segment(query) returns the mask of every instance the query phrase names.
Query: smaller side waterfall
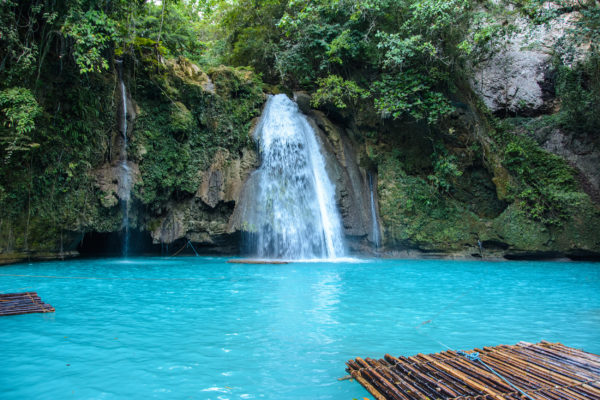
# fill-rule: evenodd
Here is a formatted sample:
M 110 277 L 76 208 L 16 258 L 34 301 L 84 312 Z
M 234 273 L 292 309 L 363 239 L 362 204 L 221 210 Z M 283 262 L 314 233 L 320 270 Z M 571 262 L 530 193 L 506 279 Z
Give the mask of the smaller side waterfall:
M 370 198 L 370 205 L 372 225 L 372 238 L 375 249 L 379 248 L 381 244 L 381 240 L 380 233 L 377 216 L 374 191 L 373 178 L 372 174 L 369 171 L 368 176 L 369 180 Z
M 119 170 L 118 174 L 119 180 L 118 194 L 122 202 L 122 208 L 123 216 L 122 223 L 123 237 L 122 252 L 123 256 L 127 257 L 129 249 L 129 213 L 132 183 L 131 172 L 128 162 L 127 154 L 128 142 L 128 120 L 127 93 L 125 84 L 123 78 L 123 71 L 122 60 L 117 60 L 118 67 L 121 95 L 122 111 L 120 127 L 122 136 L 122 145 L 120 155 Z

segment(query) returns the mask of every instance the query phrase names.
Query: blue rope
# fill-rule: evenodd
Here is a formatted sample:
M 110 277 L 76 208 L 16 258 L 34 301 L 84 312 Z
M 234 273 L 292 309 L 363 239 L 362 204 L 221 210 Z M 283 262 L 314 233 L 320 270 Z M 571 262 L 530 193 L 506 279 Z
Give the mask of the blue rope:
M 465 357 L 471 361 L 475 362 L 476 361 L 481 361 L 480 357 L 478 352 L 468 353 L 458 350 L 460 351 L 457 351 L 458 354 Z
M 466 358 L 470 361 L 475 362 L 479 361 L 483 365 L 491 372 L 500 378 L 513 388 L 529 399 L 534 400 L 534 399 L 522 390 L 513 384 L 504 377 L 497 372 L 491 367 L 484 362 L 480 357 L 478 352 L 474 352 L 469 354 L 463 351 L 457 351 L 458 354 Z
M 196 250 L 190 240 L 188 240 L 188 245 L 192 248 L 194 252 L 197 257 L 199 256 L 198 252 Z

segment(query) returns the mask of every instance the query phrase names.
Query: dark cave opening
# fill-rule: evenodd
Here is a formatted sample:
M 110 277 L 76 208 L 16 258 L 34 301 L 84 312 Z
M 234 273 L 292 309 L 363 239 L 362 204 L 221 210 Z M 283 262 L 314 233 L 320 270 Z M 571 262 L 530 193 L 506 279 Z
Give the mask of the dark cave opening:
M 123 250 L 124 244 L 124 232 L 88 232 L 83 237 L 76 249 L 82 257 L 122 257 L 124 254 Z M 130 230 L 129 235 L 129 243 L 128 256 L 153 255 L 161 255 L 161 244 L 153 244 L 152 239 L 149 233 L 145 231 Z

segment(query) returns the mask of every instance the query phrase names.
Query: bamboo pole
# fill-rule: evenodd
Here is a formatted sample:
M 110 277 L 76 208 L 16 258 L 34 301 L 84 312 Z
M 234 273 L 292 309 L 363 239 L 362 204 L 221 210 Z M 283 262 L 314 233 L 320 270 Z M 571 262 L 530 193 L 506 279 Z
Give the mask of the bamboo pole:
M 368 358 L 365 360 L 378 372 L 383 376 L 387 378 L 388 381 L 397 386 L 401 390 L 413 398 L 424 399 L 428 397 L 422 393 L 424 392 L 421 389 L 414 386 L 414 380 L 412 383 L 407 379 L 402 378 L 402 377 L 394 372 L 390 367 L 383 364 L 383 360 L 379 361 Z
M 439 394 L 440 393 L 445 392 L 447 396 L 453 397 L 457 397 L 458 393 L 454 391 L 444 384 L 438 380 L 433 379 L 429 375 L 422 373 L 409 364 L 403 361 L 388 354 L 386 354 L 385 357 L 388 361 L 392 363 L 398 371 L 406 374 L 407 375 L 411 375 L 413 379 L 420 378 L 425 381 L 432 385 L 432 389 Z
M 389 382 L 370 366 L 366 361 L 361 358 L 357 357 L 356 362 L 364 368 L 363 372 L 370 376 L 371 376 L 372 380 L 377 384 L 388 397 L 388 398 L 402 400 L 411 400 L 410 398 L 405 396 L 397 390 L 395 386 Z
M 358 381 L 368 392 L 376 398 L 376 400 L 388 400 L 384 396 L 375 389 L 367 380 L 362 377 L 359 371 L 353 370 L 351 373 L 352 377 Z

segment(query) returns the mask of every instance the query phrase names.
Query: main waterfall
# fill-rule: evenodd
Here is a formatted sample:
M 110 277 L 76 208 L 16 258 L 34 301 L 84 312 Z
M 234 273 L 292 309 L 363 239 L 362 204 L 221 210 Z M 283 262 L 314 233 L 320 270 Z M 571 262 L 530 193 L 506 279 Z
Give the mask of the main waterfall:
M 247 248 L 251 254 L 261 258 L 302 259 L 327 258 L 339 258 L 345 254 L 340 214 L 337 209 L 335 199 L 335 188 L 325 170 L 325 161 L 313 130 L 306 117 L 299 111 L 298 106 L 285 95 L 281 94 L 269 98 L 255 134 L 258 141 L 262 164 L 251 178 L 255 186 L 253 202 L 244 213 L 244 229 L 247 233 Z

